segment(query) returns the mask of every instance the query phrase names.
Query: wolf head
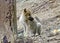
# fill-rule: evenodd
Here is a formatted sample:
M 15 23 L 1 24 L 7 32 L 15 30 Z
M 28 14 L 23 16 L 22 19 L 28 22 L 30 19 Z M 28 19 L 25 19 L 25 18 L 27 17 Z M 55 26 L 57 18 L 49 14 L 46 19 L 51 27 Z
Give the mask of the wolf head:
M 25 8 L 24 10 L 24 14 L 26 18 L 26 20 L 28 20 L 33 21 L 34 19 L 31 15 L 31 11 Z

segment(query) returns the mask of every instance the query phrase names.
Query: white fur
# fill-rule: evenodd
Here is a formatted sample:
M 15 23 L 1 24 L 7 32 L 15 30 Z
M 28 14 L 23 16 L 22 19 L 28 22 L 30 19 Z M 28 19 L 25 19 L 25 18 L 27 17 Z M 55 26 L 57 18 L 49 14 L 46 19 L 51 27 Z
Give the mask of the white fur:
M 28 27 L 25 21 L 26 19 L 25 15 L 23 13 L 20 15 L 19 22 L 21 23 L 19 23 L 22 27 L 22 28 L 24 31 L 24 37 L 27 37 L 28 36 L 28 32 L 26 31 L 28 31 Z

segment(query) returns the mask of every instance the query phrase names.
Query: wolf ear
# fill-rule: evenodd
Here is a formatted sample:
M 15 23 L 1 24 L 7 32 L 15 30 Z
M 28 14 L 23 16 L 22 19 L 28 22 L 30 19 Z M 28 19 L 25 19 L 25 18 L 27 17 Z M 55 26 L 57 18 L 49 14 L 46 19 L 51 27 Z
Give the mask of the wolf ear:
M 27 12 L 25 7 L 24 12 Z

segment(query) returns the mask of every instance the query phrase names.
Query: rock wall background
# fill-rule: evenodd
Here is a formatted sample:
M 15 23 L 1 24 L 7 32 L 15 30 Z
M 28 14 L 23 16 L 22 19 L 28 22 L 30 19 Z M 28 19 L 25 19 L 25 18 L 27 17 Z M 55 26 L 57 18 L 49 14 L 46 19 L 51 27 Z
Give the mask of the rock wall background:
M 12 0 L 0 0 L 0 43 L 3 41 L 3 38 L 6 34 L 8 41 L 11 41 L 11 43 L 13 43 L 14 40 L 13 35 L 13 31 L 12 33 L 11 29 L 13 26 L 11 28 L 10 24 L 10 20 L 9 22 L 10 18 L 11 18 L 12 21 L 11 15 L 11 11 L 10 13 L 11 9 L 10 9 L 12 6 L 12 2 L 11 4 Z M 13 14 L 13 13 L 12 12 L 12 14 Z M 13 40 L 11 40 L 11 39 L 12 39 Z
M 21 12 L 24 8 L 27 8 L 31 10 L 33 16 L 37 16 L 39 19 L 42 25 L 41 25 L 41 36 L 43 38 L 35 37 L 38 38 L 36 39 L 36 43 L 40 43 L 41 42 L 41 43 L 60 43 L 60 37 L 59 36 L 60 36 L 60 32 L 58 32 L 58 35 L 55 34 L 52 31 L 56 29 L 60 29 L 60 0 L 16 0 L 17 19 L 18 19 L 18 17 L 20 17 Z M 17 20 L 17 25 L 19 25 L 19 21 Z M 39 40 L 42 40 L 39 42 Z M 34 43 L 35 43 L 35 40 Z M 42 39 L 43 39 L 43 40 Z M 42 41 L 42 42 L 41 41 Z

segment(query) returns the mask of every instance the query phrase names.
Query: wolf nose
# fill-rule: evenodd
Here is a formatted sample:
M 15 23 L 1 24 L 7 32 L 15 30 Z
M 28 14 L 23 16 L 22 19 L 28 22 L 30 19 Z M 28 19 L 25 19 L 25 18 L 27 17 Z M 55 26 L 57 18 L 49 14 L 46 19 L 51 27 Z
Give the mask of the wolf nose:
M 32 21 L 35 19 L 33 17 L 29 17 L 29 20 Z

